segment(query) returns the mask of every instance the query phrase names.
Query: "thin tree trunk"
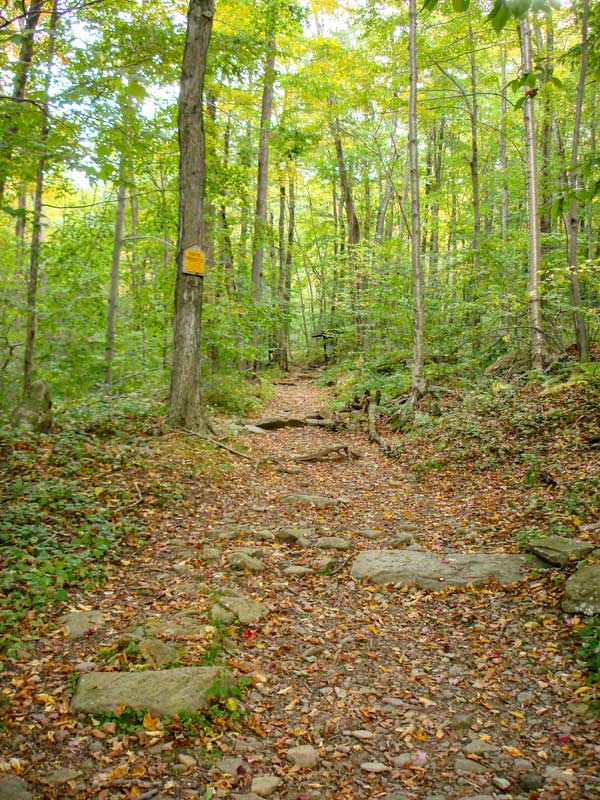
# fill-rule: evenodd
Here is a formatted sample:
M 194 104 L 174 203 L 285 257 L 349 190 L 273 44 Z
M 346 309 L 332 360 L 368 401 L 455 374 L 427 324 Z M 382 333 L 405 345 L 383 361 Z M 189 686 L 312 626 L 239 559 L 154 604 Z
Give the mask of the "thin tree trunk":
M 390 148 L 389 157 L 385 167 L 385 179 L 377 214 L 375 230 L 375 244 L 380 245 L 383 238 L 386 214 L 394 192 L 393 172 L 397 157 L 397 137 L 398 111 L 394 109 L 391 120 L 390 143 Z M 396 97 L 398 93 L 394 92 L 392 96 Z
M 268 43 L 262 99 L 257 178 L 257 189 L 253 246 L 252 271 L 252 277 L 254 301 L 260 304 L 262 289 L 262 280 L 264 257 L 264 247 L 267 231 L 268 168 L 270 128 L 272 110 L 275 69 L 275 59 L 276 47 L 274 34 Z
M 199 431 L 206 430 L 208 425 L 201 403 L 200 382 L 200 347 L 203 279 L 200 275 L 183 273 L 186 249 L 204 247 L 204 232 L 205 151 L 203 109 L 203 92 L 207 55 L 214 13 L 214 0 L 190 0 L 187 19 L 187 30 L 181 77 L 178 122 L 180 155 L 179 170 L 179 230 L 178 234 L 172 369 L 169 408 L 169 422 L 173 425 Z
M 570 163 L 569 179 L 570 199 L 569 209 L 565 217 L 565 222 L 567 234 L 567 267 L 569 283 L 569 291 L 575 335 L 580 361 L 589 361 L 589 344 L 587 330 L 584 318 L 581 312 L 581 296 L 577 271 L 578 251 L 578 231 L 579 227 L 578 206 L 576 195 L 579 185 L 578 159 L 580 132 L 588 58 L 588 30 L 589 0 L 583 0 L 581 30 L 581 60 L 576 102 Z
M 58 0 L 54 0 L 50 20 L 43 102 L 43 118 L 40 145 L 41 153 L 37 166 L 33 213 L 32 236 L 27 291 L 26 334 L 23 365 L 23 397 L 29 395 L 32 383 L 34 351 L 36 331 L 37 294 L 42 236 L 42 216 L 44 183 L 47 160 L 47 145 L 50 132 L 49 99 L 54 59 L 56 30 L 58 22 Z M 28 58 L 31 59 L 31 51 Z
M 470 109 L 471 137 L 471 153 L 470 166 L 472 189 L 473 218 L 472 249 L 473 253 L 472 258 L 473 270 L 472 279 L 475 290 L 473 300 L 477 301 L 478 288 L 480 280 L 481 217 L 480 202 L 479 169 L 478 124 L 479 111 L 477 95 L 477 76 L 475 56 L 475 46 L 471 19 L 469 16 L 468 33 L 469 40 L 470 62 L 471 100 Z M 478 328 L 480 321 L 480 312 L 476 311 L 474 322 Z M 478 334 L 474 339 L 479 339 Z
M 499 151 L 499 156 L 502 179 L 501 225 L 501 234 L 502 240 L 505 245 L 508 241 L 509 192 L 508 183 L 508 171 L 507 148 L 506 131 L 507 133 L 507 101 L 506 78 L 506 49 L 503 48 L 501 63 L 501 121 Z
M 287 310 L 285 301 L 286 289 L 286 250 L 285 227 L 286 195 L 286 188 L 282 176 L 279 193 L 278 252 L 279 271 L 278 276 L 279 332 L 278 362 L 281 368 L 287 371 L 288 367 L 287 360 L 285 326 L 285 319 Z
M 291 283 L 293 260 L 295 233 L 295 186 L 293 178 L 291 176 L 288 183 L 288 238 L 286 254 L 285 273 L 284 317 L 282 331 L 282 340 L 280 352 L 282 368 L 288 370 L 290 358 L 289 335 L 290 322 L 289 317 L 290 312 L 291 290 Z
M 0 142 L 0 205 L 2 205 L 8 172 L 15 136 L 18 130 L 18 116 L 20 111 L 18 107 L 25 98 L 26 87 L 31 65 L 33 54 L 34 36 L 44 4 L 43 0 L 32 0 L 26 13 L 24 29 L 20 33 L 22 40 L 13 83 L 12 97 L 16 106 L 12 122 L 9 118 Z M 43 114 L 47 115 L 48 111 L 46 107 Z
M 412 387 L 411 396 L 414 403 L 425 394 L 426 388 L 424 373 L 424 284 L 421 260 L 420 235 L 420 213 L 417 114 L 418 67 L 417 62 L 417 0 L 409 0 L 409 70 L 410 78 L 408 128 L 408 141 L 411 207 L 411 256 L 414 315 L 414 329 L 412 377 Z
M 540 229 L 542 233 L 550 233 L 552 228 L 551 211 L 552 198 L 551 171 L 552 146 L 551 148 L 553 111 L 552 106 L 552 92 L 544 92 L 543 109 L 543 118 L 541 138 L 541 168 L 540 181 L 541 187 L 540 196 Z M 544 15 L 546 22 L 546 37 L 545 56 L 548 63 L 553 63 L 554 57 L 554 31 L 552 14 Z M 539 29 L 540 40 L 543 34 Z
M 535 128 L 534 97 L 526 88 L 527 96 L 522 106 L 525 131 L 526 166 L 527 220 L 529 242 L 528 257 L 528 310 L 531 358 L 534 369 L 543 369 L 545 350 L 542 315 L 540 270 L 541 266 L 541 256 L 537 161 Z M 532 72 L 531 31 L 527 17 L 519 23 L 519 34 L 523 71 L 528 73 Z
M 112 392 L 116 321 L 117 316 L 120 272 L 120 263 L 124 224 L 126 196 L 124 156 L 121 156 L 121 162 L 119 173 L 118 195 L 114 227 L 110 283 L 107 312 L 105 351 L 105 366 L 104 385 L 106 393 L 110 395 Z

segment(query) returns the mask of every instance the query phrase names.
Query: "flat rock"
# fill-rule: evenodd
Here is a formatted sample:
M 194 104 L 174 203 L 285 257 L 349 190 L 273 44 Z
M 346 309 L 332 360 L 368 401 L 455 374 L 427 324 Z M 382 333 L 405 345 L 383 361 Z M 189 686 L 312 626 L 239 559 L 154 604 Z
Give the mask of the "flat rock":
M 161 637 L 171 638 L 196 636 L 204 624 L 195 616 L 187 614 L 179 615 L 158 620 L 149 620 L 141 627 L 148 638 Z
M 299 565 L 290 565 L 283 570 L 284 575 L 301 577 L 306 575 L 313 574 L 314 571 L 311 568 Z
M 382 531 L 368 529 L 366 530 L 361 530 L 357 531 L 357 535 L 370 540 L 376 540 L 382 537 L 383 533 Z
M 33 796 L 29 789 L 29 785 L 24 779 L 13 776 L 4 776 L 0 775 L 0 800 L 32 800 Z
M 600 614 L 600 563 L 583 565 L 566 581 L 564 596 L 562 602 L 562 609 L 567 612 L 588 615 Z
M 207 536 L 218 539 L 222 541 L 230 541 L 239 537 L 243 529 L 243 526 L 235 524 L 228 524 L 219 526 L 207 532 Z
M 470 741 L 463 749 L 464 754 L 478 755 L 483 755 L 497 751 L 498 751 L 498 747 L 492 744 L 477 738 Z
M 67 613 L 59 618 L 59 622 L 66 627 L 69 637 L 74 639 L 83 637 L 95 631 L 103 622 L 103 613 L 94 609 L 89 611 L 79 611 Z
M 371 550 L 361 552 L 354 561 L 351 572 L 352 577 L 360 579 L 365 578 L 376 584 L 392 583 L 397 585 L 416 586 L 427 589 L 438 589 L 449 586 L 480 585 L 492 577 L 504 585 L 513 584 L 521 579 L 535 563 L 530 556 L 500 553 L 478 554 L 452 553 L 439 557 L 432 553 L 409 550 Z
M 319 495 L 305 494 L 291 494 L 283 497 L 281 502 L 287 505 L 310 505 L 318 507 L 332 507 L 349 503 L 350 501 L 348 498 L 323 496 Z
M 219 560 L 221 555 L 221 551 L 217 548 L 209 545 L 206 545 L 200 550 L 199 555 L 202 560 L 208 563 L 213 562 Z
M 53 786 L 59 786 L 67 783 L 70 781 L 76 780 L 82 773 L 80 771 L 63 767 L 55 770 L 44 777 L 45 782 Z
M 226 684 L 231 682 L 231 676 L 225 669 L 214 667 L 181 667 L 167 670 L 132 672 L 96 672 L 82 675 L 77 685 L 76 690 L 71 702 L 72 713 L 94 713 L 99 712 L 114 713 L 119 706 L 126 705 L 135 709 L 146 709 L 156 716 L 174 717 L 181 711 L 193 712 L 206 706 L 206 693 L 218 681 Z
M 253 534 L 254 538 L 259 541 L 271 541 L 275 540 L 275 534 L 271 530 L 267 529 L 262 529 L 257 531 Z
M 251 788 L 252 793 L 261 797 L 267 797 L 273 794 L 283 783 L 283 782 L 278 776 L 265 774 L 263 775 L 257 775 L 252 779 Z
M 266 430 L 274 430 L 289 427 L 301 427 L 305 425 L 304 419 L 293 417 L 275 416 L 268 418 L 262 419 L 255 422 L 253 426 Z
M 214 768 L 223 774 L 233 776 L 239 775 L 241 776 L 246 774 L 250 769 L 249 763 L 240 758 L 231 756 L 227 756 L 220 759 L 214 764 Z
M 363 771 L 375 774 L 385 772 L 390 770 L 390 767 L 386 765 L 381 762 L 375 761 L 371 761 L 367 762 L 360 763 L 360 767 Z
M 482 764 L 470 759 L 458 757 L 455 761 L 454 767 L 457 773 L 470 774 L 481 774 L 486 772 L 487 768 Z
M 319 537 L 315 543 L 316 547 L 320 549 L 331 549 L 341 551 L 345 551 L 351 549 L 352 543 L 348 540 L 341 537 L 332 536 L 330 537 Z
M 247 424 L 242 427 L 242 429 L 254 434 L 265 434 L 267 429 L 260 427 L 251 424 Z
M 218 602 L 211 611 L 211 617 L 213 621 L 229 623 L 238 620 L 241 624 L 246 625 L 252 624 L 258 621 L 267 615 L 268 611 L 267 607 L 258 601 L 241 597 L 233 597 L 221 597 Z
M 391 548 L 398 549 L 402 549 L 407 547 L 413 543 L 414 537 L 412 533 L 406 532 L 401 532 L 392 536 L 388 543 Z
M 247 571 L 255 573 L 261 572 L 266 568 L 263 562 L 243 551 L 236 551 L 228 556 L 228 563 L 231 568 L 238 570 Z
M 534 539 L 529 543 L 529 551 L 551 564 L 562 567 L 586 557 L 594 550 L 594 545 L 582 541 L 556 535 L 543 538 Z
M 286 754 L 288 759 L 296 766 L 303 768 L 310 769 L 316 766 L 320 760 L 320 756 L 317 750 L 310 745 L 301 745 L 288 749 Z
M 141 641 L 139 646 L 141 655 L 154 666 L 159 667 L 163 667 L 178 660 L 179 655 L 176 649 L 172 646 L 160 640 L 150 639 L 146 639 Z
M 311 545 L 310 537 L 314 535 L 314 528 L 303 528 L 285 527 L 275 533 L 275 538 L 278 542 L 303 548 Z

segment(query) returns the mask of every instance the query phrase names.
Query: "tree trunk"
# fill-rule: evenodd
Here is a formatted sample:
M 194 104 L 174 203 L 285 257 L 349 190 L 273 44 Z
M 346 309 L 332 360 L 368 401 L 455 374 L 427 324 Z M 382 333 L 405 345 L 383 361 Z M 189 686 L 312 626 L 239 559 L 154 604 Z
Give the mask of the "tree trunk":
M 581 296 L 577 271 L 578 251 L 578 231 L 579 227 L 578 208 L 576 193 L 579 188 L 578 157 L 581 122 L 588 60 L 588 30 L 589 0 L 583 0 L 581 30 L 581 59 L 573 131 L 569 176 L 570 202 L 568 212 L 565 216 L 565 223 L 567 234 L 567 267 L 569 283 L 569 291 L 575 335 L 580 361 L 589 361 L 589 344 L 587 330 L 584 318 L 581 312 Z
M 470 167 L 472 188 L 473 220 L 472 243 L 472 261 L 473 269 L 472 278 L 474 290 L 473 300 L 477 302 L 478 288 L 480 281 L 481 216 L 480 205 L 479 166 L 478 123 L 479 110 L 477 95 L 475 48 L 471 19 L 469 16 L 468 33 L 469 39 L 470 61 L 471 101 L 470 105 L 471 151 Z M 480 322 L 480 314 L 478 310 L 474 315 L 474 324 L 478 329 Z M 475 338 L 478 344 L 479 333 Z
M 106 393 L 112 394 L 115 333 L 118 304 L 121 253 L 123 234 L 126 196 L 124 156 L 122 154 L 119 175 L 118 194 L 114 228 L 109 295 L 108 302 L 105 347 L 105 366 L 104 385 Z
M 417 108 L 418 72 L 417 59 L 417 0 L 409 0 L 409 67 L 410 79 L 408 125 L 408 144 L 411 204 L 411 250 L 412 284 L 414 311 L 414 332 L 411 398 L 414 403 L 426 392 L 424 373 L 424 284 L 421 260 L 420 235 L 420 207 L 418 153 Z
M 527 97 L 522 105 L 525 131 L 527 215 L 527 225 L 529 241 L 528 258 L 528 309 L 531 361 L 534 369 L 543 369 L 545 350 L 542 315 L 540 271 L 541 261 L 540 226 L 538 192 L 538 180 L 534 104 L 534 98 L 526 86 Z M 518 25 L 523 71 L 528 73 L 532 72 L 531 31 L 526 17 Z
M 32 383 L 34 350 L 36 330 L 36 318 L 37 294 L 42 233 L 42 214 L 44 182 L 47 159 L 47 147 L 50 130 L 49 99 L 55 49 L 55 38 L 58 21 L 58 0 L 54 0 L 50 20 L 43 102 L 43 118 L 40 145 L 41 155 L 38 161 L 36 175 L 30 257 L 27 292 L 26 331 L 23 366 L 23 397 L 28 397 Z M 28 58 L 31 59 L 31 51 Z
M 271 35 L 268 46 L 262 97 L 257 179 L 257 190 L 253 244 L 252 275 L 253 290 L 255 303 L 260 303 L 262 288 L 262 279 L 264 256 L 264 246 L 267 236 L 268 166 L 270 129 L 272 108 L 275 71 L 275 54 L 276 50 L 275 37 Z
M 278 286 L 279 324 L 279 335 L 278 358 L 279 364 L 281 368 L 287 371 L 288 367 L 287 362 L 285 320 L 287 310 L 285 301 L 286 277 L 286 251 L 285 228 L 286 188 L 282 177 L 280 185 L 279 202 L 279 219 L 278 230 L 279 234 L 278 243 Z
M 508 185 L 507 135 L 507 101 L 506 78 L 506 49 L 503 48 L 501 68 L 501 120 L 499 150 L 499 156 L 502 179 L 501 225 L 501 235 L 502 241 L 505 245 L 508 241 L 509 192 Z
M 18 130 L 18 115 L 20 111 L 20 106 L 25 97 L 27 81 L 31 67 L 33 54 L 34 36 L 44 4 L 43 0 L 31 0 L 30 4 L 25 16 L 25 22 L 24 29 L 19 33 L 23 37 L 15 72 L 13 84 L 12 99 L 16 102 L 12 121 L 8 119 L 0 143 L 0 206 L 2 205 L 15 136 Z M 47 107 L 43 111 L 47 116 Z
M 398 111 L 394 109 L 391 120 L 390 143 L 390 148 L 389 157 L 385 167 L 385 179 L 377 214 L 375 230 L 375 245 L 381 244 L 383 237 L 385 225 L 385 219 L 388 208 L 394 192 L 393 172 L 397 157 L 397 137 Z M 397 92 L 393 92 L 393 96 L 397 97 Z
M 199 431 L 206 430 L 208 425 L 201 403 L 200 384 L 200 346 L 203 279 L 201 275 L 184 273 L 185 251 L 189 248 L 203 248 L 204 242 L 205 149 L 203 113 L 203 92 L 207 55 L 214 13 L 214 0 L 190 0 L 187 19 L 187 28 L 180 86 L 178 125 L 180 154 L 179 171 L 179 230 L 178 234 L 172 369 L 168 421 L 173 425 Z

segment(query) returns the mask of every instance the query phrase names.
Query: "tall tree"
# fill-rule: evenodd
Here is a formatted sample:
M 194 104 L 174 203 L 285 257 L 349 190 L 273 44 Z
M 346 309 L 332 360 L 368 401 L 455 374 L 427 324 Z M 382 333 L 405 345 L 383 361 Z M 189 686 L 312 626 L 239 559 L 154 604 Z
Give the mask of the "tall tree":
M 205 243 L 204 206 L 205 180 L 205 145 L 203 111 L 203 92 L 208 50 L 214 14 L 214 0 L 190 0 L 187 18 L 187 27 L 180 86 L 178 123 L 180 155 L 179 172 L 179 228 L 177 250 L 177 268 L 175 294 L 173 351 L 168 421 L 173 425 L 198 430 L 207 430 L 208 422 L 202 407 L 200 388 L 200 346 L 202 301 L 202 275 L 185 273 L 186 263 L 191 254 L 202 250 Z
M 424 279 L 421 261 L 421 231 L 418 154 L 418 128 L 417 105 L 418 77 L 417 44 L 417 0 L 409 0 L 409 74 L 410 78 L 408 124 L 408 146 L 410 185 L 411 253 L 413 310 L 414 316 L 412 382 L 411 394 L 413 403 L 425 394 L 426 386 L 424 375 L 424 335 L 425 319 L 424 296 Z
M 526 83 L 524 87 L 525 99 L 522 105 L 525 133 L 526 183 L 527 207 L 527 224 L 529 244 L 528 249 L 528 309 L 531 363 L 535 369 L 543 369 L 545 354 L 545 342 L 542 317 L 541 286 L 541 237 L 539 213 L 537 151 L 534 103 L 535 92 Z M 520 22 L 518 27 L 521 50 L 522 69 L 526 76 L 532 74 L 531 30 L 529 22 L 526 18 Z

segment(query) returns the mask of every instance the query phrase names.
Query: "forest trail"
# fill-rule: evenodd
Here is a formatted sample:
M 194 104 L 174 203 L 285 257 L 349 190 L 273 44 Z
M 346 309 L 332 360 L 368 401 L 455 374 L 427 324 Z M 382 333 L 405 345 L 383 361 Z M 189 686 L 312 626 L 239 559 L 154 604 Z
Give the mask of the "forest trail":
M 5 676 L 14 696 L 9 729 L 1 749 L 16 776 L 0 782 L 0 798 L 228 798 L 296 800 L 438 800 L 518 798 L 522 800 L 580 800 L 600 798 L 598 725 L 576 693 L 582 683 L 550 578 L 538 575 L 504 587 L 495 579 L 478 588 L 430 590 L 369 585 L 350 576 L 352 561 L 361 550 L 414 547 L 440 555 L 449 552 L 494 552 L 508 547 L 472 523 L 473 486 L 456 486 L 452 504 L 420 484 L 400 461 L 385 458 L 361 430 L 335 435 L 320 428 L 302 427 L 244 435 L 243 443 L 260 464 L 231 456 L 233 470 L 213 482 L 189 480 L 181 512 L 147 519 L 148 539 L 124 558 L 105 587 L 82 597 L 77 609 L 91 614 L 70 616 L 71 636 L 60 624 Z M 170 731 L 151 713 L 125 734 L 115 719 L 98 714 L 79 719 L 69 712 L 74 674 L 134 670 L 142 663 L 192 665 L 206 662 L 210 650 L 238 676 L 252 681 L 242 698 L 247 714 L 215 730 L 214 737 Z M 307 413 L 325 404 L 327 396 L 306 374 L 280 383 L 263 416 Z M 298 464 L 289 455 L 323 448 L 341 439 L 362 456 Z M 321 507 L 288 496 L 333 497 L 334 504 Z M 193 472 L 193 457 L 181 446 L 180 454 Z M 245 623 L 225 621 L 232 607 Z M 236 717 L 236 700 L 225 707 Z M 215 613 L 226 622 L 212 626 Z

